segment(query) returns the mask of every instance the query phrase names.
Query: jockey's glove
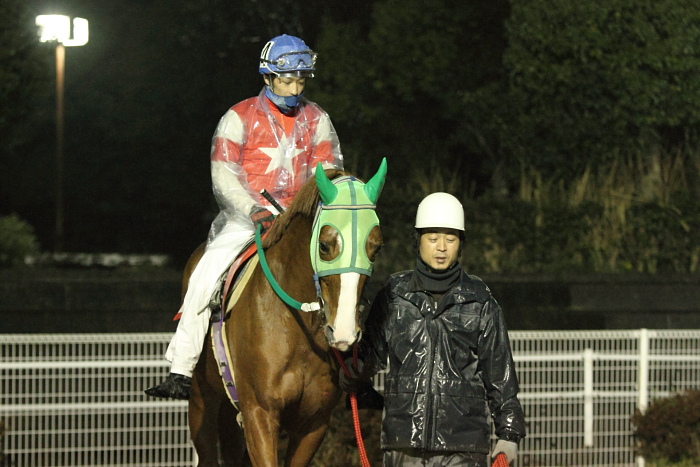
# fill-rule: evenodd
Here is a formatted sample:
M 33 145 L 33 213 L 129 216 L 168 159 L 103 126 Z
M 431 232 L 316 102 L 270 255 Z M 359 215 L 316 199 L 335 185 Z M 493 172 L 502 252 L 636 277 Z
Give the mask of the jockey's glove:
M 491 458 L 494 459 L 500 453 L 504 453 L 509 464 L 511 465 L 515 460 L 517 456 L 518 444 L 514 442 L 501 439 L 499 439 L 496 444 L 492 453 L 491 454 Z
M 261 233 L 263 233 L 271 227 L 275 217 L 274 214 L 267 209 L 261 206 L 256 206 L 251 210 L 250 217 L 256 229 L 258 225 L 261 225 Z

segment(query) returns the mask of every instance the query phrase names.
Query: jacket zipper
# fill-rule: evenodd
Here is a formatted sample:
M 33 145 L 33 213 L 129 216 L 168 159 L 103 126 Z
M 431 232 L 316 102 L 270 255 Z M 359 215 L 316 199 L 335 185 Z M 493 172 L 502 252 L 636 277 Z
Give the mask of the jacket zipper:
M 424 436 L 425 440 L 424 445 L 424 451 L 433 449 L 433 439 L 432 432 L 433 424 L 432 409 L 433 405 L 432 392 L 432 386 L 434 366 L 435 345 L 434 344 L 431 332 L 432 322 L 437 311 L 437 303 L 429 293 L 425 292 L 428 295 L 430 304 L 433 309 L 429 319 L 427 332 L 429 345 L 430 347 L 428 366 L 428 378 L 426 392 L 426 406 L 425 421 L 426 419 Z

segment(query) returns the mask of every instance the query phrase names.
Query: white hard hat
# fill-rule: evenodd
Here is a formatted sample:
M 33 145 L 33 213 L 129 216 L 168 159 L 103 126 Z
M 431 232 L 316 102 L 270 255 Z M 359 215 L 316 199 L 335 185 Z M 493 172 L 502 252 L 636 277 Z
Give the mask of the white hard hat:
M 437 192 L 429 195 L 424 198 L 419 205 L 417 210 L 415 228 L 449 228 L 464 231 L 464 211 L 460 202 L 457 198 L 450 194 L 442 192 Z

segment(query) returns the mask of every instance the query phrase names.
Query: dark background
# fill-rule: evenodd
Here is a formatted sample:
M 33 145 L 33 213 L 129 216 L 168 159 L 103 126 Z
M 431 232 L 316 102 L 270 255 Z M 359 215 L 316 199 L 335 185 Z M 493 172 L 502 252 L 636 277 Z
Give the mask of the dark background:
M 65 123 L 65 251 L 167 254 L 180 266 L 205 236 L 217 209 L 211 193 L 209 170 L 210 138 L 219 119 L 232 104 L 258 93 L 263 84 L 256 67 L 259 53 L 266 40 L 283 32 L 299 36 L 320 54 L 316 76 L 307 87 L 307 96 L 329 112 L 340 138 L 347 168 L 362 178 L 371 177 L 383 156 L 390 162 L 387 182 L 378 207 L 388 251 L 406 241 L 418 201 L 430 191 L 452 191 L 462 199 L 495 199 L 515 212 L 504 211 L 497 236 L 507 238 L 508 222 L 526 225 L 516 215 L 525 211 L 509 200 L 517 197 L 522 173 L 535 173 L 554 187 L 592 169 L 603 173 L 632 159 L 646 161 L 656 154 L 681 154 L 686 173 L 682 204 L 662 199 L 654 206 L 673 219 L 682 210 L 678 236 L 688 236 L 697 221 L 691 202 L 700 192 L 697 134 L 700 124 L 700 4 L 695 0 L 626 1 L 514 0 L 463 1 L 375 0 L 365 2 L 264 0 L 121 0 L 1 0 L 0 11 L 0 217 L 14 213 L 32 225 L 44 251 L 55 251 L 55 86 L 54 45 L 37 43 L 35 15 L 57 13 L 90 20 L 90 42 L 82 47 L 66 48 Z M 471 206 L 484 230 L 496 224 L 488 203 Z M 640 218 L 640 232 L 659 225 L 659 220 Z M 545 242 L 518 234 L 546 249 Z
M 24 92 L 16 92 L 18 115 L 26 124 L 12 127 L 2 148 L 0 215 L 16 212 L 34 227 L 44 249 L 51 250 L 54 245 L 55 70 L 52 44 L 38 44 L 33 23 L 36 14 L 61 14 L 89 19 L 90 42 L 82 47 L 66 47 L 65 90 L 65 251 L 116 251 L 128 253 L 166 253 L 181 263 L 204 238 L 217 209 L 212 196 L 208 160 L 211 136 L 219 119 L 234 103 L 258 93 L 263 83 L 257 72 L 257 59 L 265 41 L 281 33 L 297 34 L 313 45 L 323 15 L 362 16 L 371 2 L 351 6 L 346 2 L 232 1 L 65 1 L 45 2 L 10 2 L 5 7 L 5 25 L 9 21 L 27 43 L 20 46 L 24 66 L 31 61 L 33 68 L 23 79 Z
M 13 11 L 27 13 L 18 18 L 2 18 L 10 21 L 25 20 L 19 27 L 26 41 L 34 40 L 33 18 L 38 14 L 61 14 L 89 19 L 91 40 L 83 47 L 66 47 L 65 90 L 65 251 L 116 251 L 132 253 L 167 253 L 180 262 L 206 237 L 209 224 L 216 213 L 209 175 L 209 145 L 218 120 L 234 103 L 258 93 L 263 83 L 257 72 L 257 58 L 266 40 L 283 32 L 300 35 L 313 45 L 314 27 L 325 12 L 361 14 L 362 8 L 341 7 L 346 2 L 290 2 L 70 1 L 29 3 Z M 24 84 L 33 90 L 21 95 L 22 116 L 28 122 L 3 146 L 1 214 L 16 212 L 33 226 L 44 248 L 53 248 L 54 204 L 55 111 L 54 50 L 53 44 L 33 44 L 34 69 Z

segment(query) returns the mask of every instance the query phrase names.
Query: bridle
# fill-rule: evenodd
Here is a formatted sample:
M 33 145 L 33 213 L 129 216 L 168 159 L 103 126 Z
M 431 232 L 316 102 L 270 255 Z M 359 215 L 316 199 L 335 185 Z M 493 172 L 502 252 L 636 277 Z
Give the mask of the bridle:
M 315 210 L 310 247 L 310 251 L 316 295 L 316 301 L 303 303 L 293 298 L 286 293 L 274 277 L 267 262 L 262 244 L 262 228 L 258 226 L 255 233 L 255 242 L 261 268 L 270 285 L 281 300 L 290 307 L 305 312 L 318 312 L 321 316 L 324 325 L 330 322 L 330 311 L 322 296 L 320 277 L 348 272 L 356 272 L 370 277 L 372 270 L 372 261 L 367 258 L 361 239 L 366 237 L 375 225 L 379 224 L 375 211 L 377 201 L 366 194 L 365 184 L 351 176 L 338 177 L 331 182 L 335 190 L 330 190 L 332 196 L 328 196 L 328 184 L 325 192 L 321 191 L 320 199 Z M 340 230 L 339 234 L 354 240 L 349 242 L 351 248 L 345 250 L 341 256 L 329 262 L 323 260 L 319 257 L 317 244 L 320 231 L 324 225 L 332 225 Z M 320 166 L 317 170 L 317 184 L 324 184 L 318 181 L 320 172 L 326 177 Z

